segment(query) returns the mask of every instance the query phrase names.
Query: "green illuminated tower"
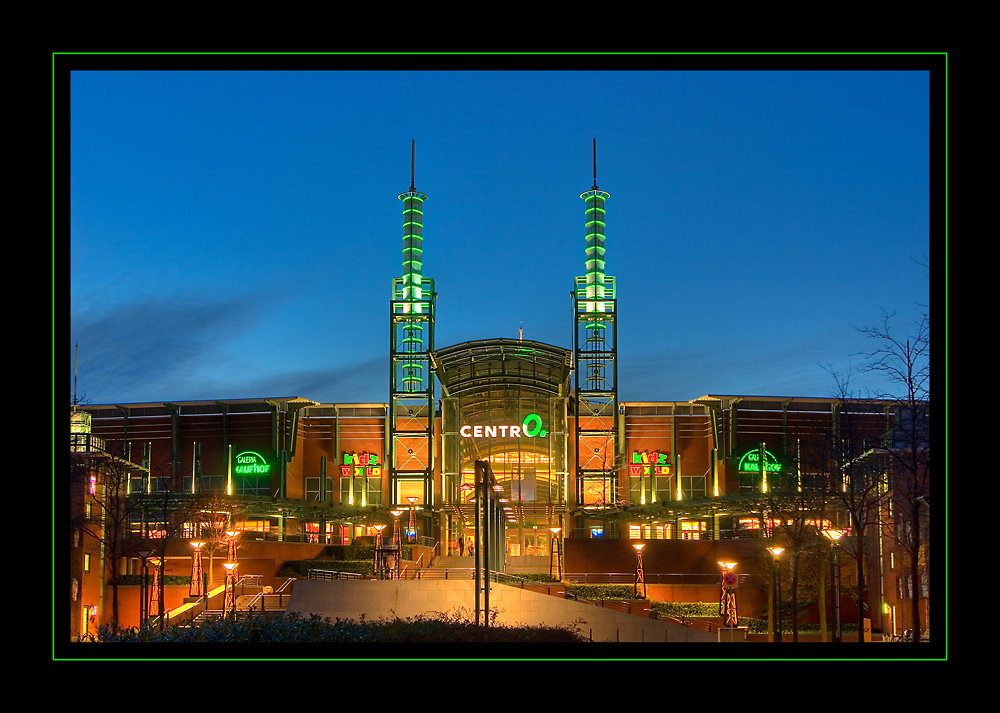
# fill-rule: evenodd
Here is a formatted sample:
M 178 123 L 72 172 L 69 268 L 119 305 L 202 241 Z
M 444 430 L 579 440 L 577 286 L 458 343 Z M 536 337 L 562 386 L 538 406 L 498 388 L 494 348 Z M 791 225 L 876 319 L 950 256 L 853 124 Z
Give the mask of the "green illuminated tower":
M 433 280 L 422 275 L 423 205 L 427 197 L 415 189 L 413 179 L 414 142 L 411 146 L 411 183 L 409 189 L 398 196 L 403 204 L 403 275 L 393 279 L 390 309 L 390 397 L 387 440 L 388 451 L 386 461 L 390 472 L 393 505 L 409 506 L 408 497 L 417 497 L 416 502 L 428 507 L 433 506 L 433 451 L 434 385 L 430 362 L 430 354 L 434 347 L 435 294 Z
M 596 138 L 594 144 L 594 185 L 580 196 L 586 202 L 585 217 L 585 256 L 586 274 L 576 278 L 574 293 L 574 339 L 576 406 L 576 469 L 578 503 L 608 506 L 617 500 L 618 445 L 617 332 L 615 278 L 605 274 L 605 202 L 611 196 L 598 188 L 596 177 Z

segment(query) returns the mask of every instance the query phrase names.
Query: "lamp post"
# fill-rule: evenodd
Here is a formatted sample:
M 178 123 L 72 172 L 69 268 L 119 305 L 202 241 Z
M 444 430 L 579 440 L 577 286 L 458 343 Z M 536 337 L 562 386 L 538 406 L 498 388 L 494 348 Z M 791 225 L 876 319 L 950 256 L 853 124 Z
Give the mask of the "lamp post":
M 204 592 L 203 580 L 202 557 L 201 549 L 206 543 L 202 541 L 193 541 L 189 543 L 193 548 L 191 583 L 189 589 L 189 595 L 193 597 L 201 596 Z
M 401 546 L 400 517 L 403 511 L 399 509 L 395 509 L 389 512 L 394 516 L 393 543 L 393 547 L 396 551 L 394 573 L 394 579 L 399 579 L 400 573 L 400 563 L 402 550 Z
M 148 578 L 147 563 L 148 559 L 152 553 L 152 550 L 141 550 L 136 553 L 141 558 L 141 580 L 140 595 L 139 618 L 140 628 L 144 626 L 148 617 L 147 576 Z
M 641 552 L 645 545 L 645 543 L 634 543 L 632 545 L 636 552 L 637 556 L 637 560 L 634 587 L 634 598 L 639 598 L 639 585 L 642 584 L 642 598 L 646 598 L 646 591 L 644 579 L 644 575 L 642 563 Z
M 415 518 L 415 513 L 414 506 L 418 498 L 415 496 L 406 496 L 410 506 L 407 540 L 415 539 L 416 535 Z
M 766 548 L 772 554 L 772 588 L 773 608 L 776 614 L 769 623 L 773 641 L 778 642 L 782 641 L 781 615 L 780 563 L 780 556 L 785 549 L 777 545 Z
M 722 587 L 720 603 L 720 614 L 723 618 L 724 628 L 735 628 L 738 622 L 735 590 L 739 579 L 734 571 L 738 563 L 731 561 L 718 561 L 719 565 L 722 569 Z
M 375 578 L 379 580 L 384 579 L 385 569 L 385 554 L 382 548 L 382 543 L 381 534 L 385 526 L 384 524 L 372 525 L 372 529 L 376 530 L 375 543 Z
M 227 562 L 222 564 L 226 570 L 225 595 L 223 616 L 229 616 L 230 612 L 235 620 L 236 604 L 235 585 L 237 562 Z
M 850 530 L 831 529 L 821 531 L 831 542 L 831 556 L 832 576 L 834 588 L 834 642 L 840 643 L 842 639 L 840 611 L 840 582 L 839 549 L 839 540 Z
M 159 568 L 162 560 L 159 557 L 149 558 L 149 562 L 153 567 L 153 573 L 152 590 L 150 594 L 151 601 L 155 602 L 155 606 L 151 608 L 150 616 L 161 616 L 160 606 L 159 591 L 160 573 Z
M 238 548 L 238 541 L 239 531 L 235 529 L 230 529 L 225 532 L 227 539 L 227 562 L 235 563 L 238 562 L 237 552 Z
M 559 537 L 562 527 L 550 527 L 549 529 L 552 535 L 550 550 L 550 578 L 557 580 L 561 580 L 562 569 L 561 564 L 561 551 Z M 555 561 L 555 574 L 553 577 L 553 556 Z

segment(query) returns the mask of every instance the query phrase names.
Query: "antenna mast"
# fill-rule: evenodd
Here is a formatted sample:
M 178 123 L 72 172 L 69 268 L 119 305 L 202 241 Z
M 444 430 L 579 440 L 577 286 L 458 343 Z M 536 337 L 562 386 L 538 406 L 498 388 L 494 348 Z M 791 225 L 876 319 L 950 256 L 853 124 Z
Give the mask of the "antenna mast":
M 594 190 L 598 189 L 597 180 L 597 173 L 596 150 L 596 137 L 593 140 L 593 167 L 594 181 L 593 188 Z

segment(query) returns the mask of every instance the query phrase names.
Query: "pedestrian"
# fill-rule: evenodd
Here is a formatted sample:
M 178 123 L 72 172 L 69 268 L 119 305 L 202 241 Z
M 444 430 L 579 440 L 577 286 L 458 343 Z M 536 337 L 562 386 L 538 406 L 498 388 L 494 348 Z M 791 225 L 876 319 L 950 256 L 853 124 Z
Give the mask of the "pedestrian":
M 464 555 L 464 539 L 463 535 L 460 534 L 458 540 L 459 553 L 460 555 Z

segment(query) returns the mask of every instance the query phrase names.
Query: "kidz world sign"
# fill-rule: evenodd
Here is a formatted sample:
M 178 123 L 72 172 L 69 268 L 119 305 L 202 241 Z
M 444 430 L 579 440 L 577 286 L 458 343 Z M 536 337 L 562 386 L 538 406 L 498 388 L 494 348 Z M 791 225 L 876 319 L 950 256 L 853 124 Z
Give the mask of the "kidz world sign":
M 547 432 L 542 426 L 542 420 L 538 414 L 532 413 L 527 416 L 521 425 L 500 425 L 496 426 L 482 425 L 463 425 L 460 429 L 460 435 L 464 438 L 488 438 L 505 437 L 518 438 L 522 436 L 529 437 L 545 437 Z
M 236 465 L 234 471 L 238 474 L 267 474 L 271 467 L 257 452 L 245 452 L 238 454 L 235 458 Z
M 669 461 L 669 453 L 659 452 L 645 452 L 633 451 L 630 466 L 630 475 L 671 475 L 672 465 Z
M 382 468 L 377 454 L 371 453 L 354 454 L 344 453 L 343 456 L 344 463 L 340 466 L 343 477 L 357 476 L 380 477 Z

